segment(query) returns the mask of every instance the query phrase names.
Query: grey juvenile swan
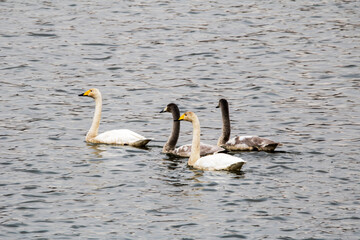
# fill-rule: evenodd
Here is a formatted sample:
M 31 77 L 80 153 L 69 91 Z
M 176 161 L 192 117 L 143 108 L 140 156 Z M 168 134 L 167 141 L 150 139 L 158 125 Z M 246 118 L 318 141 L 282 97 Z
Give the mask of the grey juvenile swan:
M 222 119 L 223 123 L 222 134 L 218 140 L 218 145 L 228 150 L 239 151 L 250 151 L 254 150 L 261 151 L 274 151 L 277 146 L 282 144 L 268 139 L 257 137 L 259 136 L 237 136 L 231 139 L 230 138 L 231 129 L 230 125 L 229 108 L 227 100 L 223 99 L 220 99 L 217 108 L 221 107 L 220 108 L 222 113 Z

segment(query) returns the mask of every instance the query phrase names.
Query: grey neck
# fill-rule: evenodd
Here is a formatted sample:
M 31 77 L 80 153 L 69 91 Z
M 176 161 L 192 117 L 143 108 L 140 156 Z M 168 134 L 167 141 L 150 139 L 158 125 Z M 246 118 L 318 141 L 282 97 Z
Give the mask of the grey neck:
M 228 102 L 225 100 L 220 100 L 219 105 L 221 109 L 223 125 L 222 130 L 222 134 L 218 140 L 218 146 L 220 146 L 224 144 L 228 141 L 229 141 L 231 132 L 230 120 L 229 113 L 229 109 Z
M 176 146 L 179 137 L 180 129 L 180 121 L 173 121 L 173 126 L 171 134 L 167 142 L 164 147 L 164 150 L 174 150 Z M 173 119 L 174 120 L 178 120 L 180 116 L 180 112 L 177 106 L 176 105 L 172 105 L 172 107 L 168 110 L 172 113 Z

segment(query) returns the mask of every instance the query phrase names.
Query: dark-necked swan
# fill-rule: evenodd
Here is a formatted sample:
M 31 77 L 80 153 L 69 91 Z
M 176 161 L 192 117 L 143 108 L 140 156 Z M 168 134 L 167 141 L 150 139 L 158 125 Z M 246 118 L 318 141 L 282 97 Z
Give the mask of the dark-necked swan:
M 274 151 L 275 148 L 281 144 L 268 139 L 255 136 L 237 136 L 231 139 L 230 140 L 230 136 L 231 130 L 230 125 L 229 108 L 227 100 L 223 99 L 220 99 L 217 108 L 221 107 L 220 108 L 222 113 L 222 119 L 223 123 L 222 134 L 218 140 L 218 145 L 228 150 L 239 151 L 250 151 L 254 150 L 261 151 Z

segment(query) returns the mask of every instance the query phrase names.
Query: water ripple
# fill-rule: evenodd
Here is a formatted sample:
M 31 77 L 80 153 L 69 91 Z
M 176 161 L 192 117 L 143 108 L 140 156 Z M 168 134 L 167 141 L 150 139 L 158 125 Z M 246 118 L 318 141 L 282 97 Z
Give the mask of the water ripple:
M 155 239 L 211 239 L 218 238 L 263 239 L 356 239 L 359 234 L 358 221 L 360 196 L 358 167 L 360 118 L 358 89 L 360 85 L 358 32 L 359 4 L 355 1 L 326 1 L 315 3 L 298 1 L 280 2 L 229 1 L 193 2 L 186 4 L 181 1 L 84 1 L 72 2 L 66 1 L 45 1 L 35 4 L 27 2 L 1 1 L 2 15 L 0 84 L 2 88 L 0 124 L 1 166 L 0 199 L 2 239 L 88 239 L 141 239 L 145 236 Z M 251 152 L 231 153 L 248 161 L 241 173 L 207 172 L 192 169 L 186 165 L 187 159 L 167 157 L 161 150 L 169 136 L 172 123 L 171 117 L 158 114 L 169 102 L 178 103 L 181 112 L 194 110 L 201 121 L 201 140 L 215 145 L 221 133 L 222 122 L 220 110 L 215 108 L 220 98 L 229 99 L 232 135 L 256 135 L 283 142 L 275 153 Z M 99 131 L 127 128 L 154 139 L 146 149 L 84 143 L 84 137 L 90 127 L 94 109 L 94 101 L 77 96 L 90 87 L 98 87 L 103 93 L 102 118 Z M 192 125 L 182 121 L 178 146 L 192 142 Z

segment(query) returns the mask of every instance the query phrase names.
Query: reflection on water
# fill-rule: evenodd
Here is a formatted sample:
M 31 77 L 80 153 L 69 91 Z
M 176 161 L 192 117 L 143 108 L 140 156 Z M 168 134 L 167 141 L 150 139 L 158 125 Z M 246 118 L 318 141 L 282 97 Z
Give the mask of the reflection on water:
M 359 161 L 360 103 L 359 46 L 357 26 L 359 7 L 358 1 L 312 2 L 249 2 L 221 1 L 185 3 L 160 1 L 58 2 L 20 3 L 0 0 L 2 17 L 0 38 L 1 60 L 0 134 L 1 158 L 0 237 L 4 239 L 64 239 L 68 238 L 125 239 L 153 238 L 166 239 L 238 238 L 243 239 L 356 239 L 359 235 Z M 204 172 L 186 167 L 187 159 L 170 157 L 161 153 L 172 125 L 171 117 L 157 113 L 171 102 L 177 103 L 181 112 L 194 111 L 200 118 L 203 142 L 215 145 L 221 133 L 221 116 L 216 106 L 220 98 L 229 99 L 232 135 L 258 135 L 284 143 L 275 153 L 257 152 L 237 152 L 233 154 L 248 161 L 242 173 Z M 100 132 L 113 129 L 127 128 L 154 139 L 146 149 L 108 145 L 86 144 L 84 138 L 93 117 L 93 106 L 79 100 L 77 94 L 91 87 L 98 87 L 103 93 L 103 110 Z M 182 123 L 179 145 L 191 142 L 192 126 Z

